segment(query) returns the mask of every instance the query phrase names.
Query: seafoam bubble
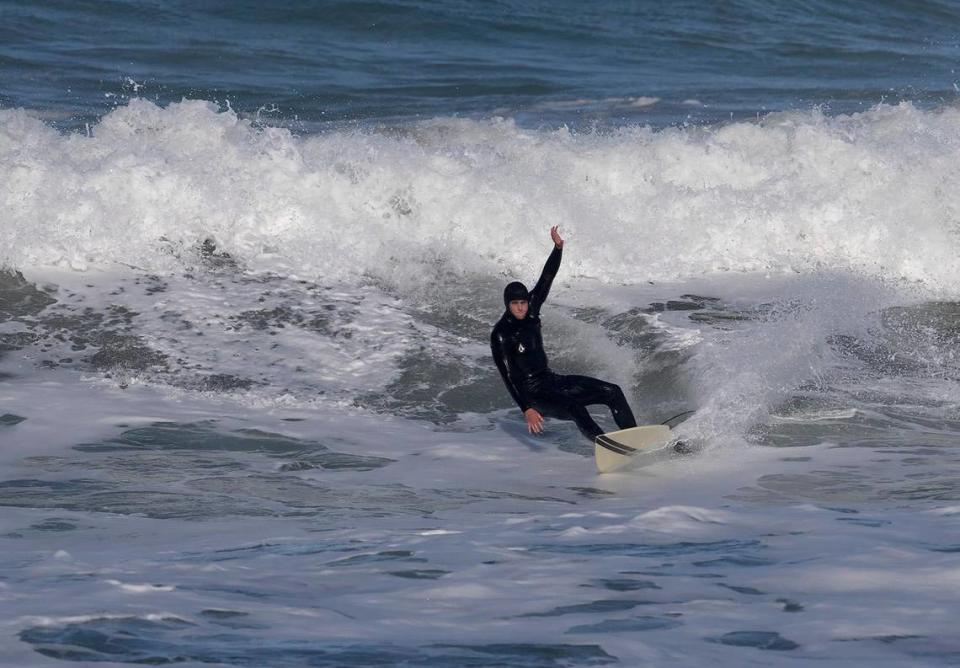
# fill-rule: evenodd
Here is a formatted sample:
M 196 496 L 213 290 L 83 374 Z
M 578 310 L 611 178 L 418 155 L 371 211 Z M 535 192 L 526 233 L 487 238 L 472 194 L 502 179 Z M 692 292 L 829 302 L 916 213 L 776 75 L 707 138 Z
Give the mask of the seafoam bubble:
M 946 506 L 948 507 L 937 508 L 927 511 L 932 514 L 945 516 L 949 516 L 960 515 L 960 506 Z
M 140 584 L 126 583 L 109 578 L 106 582 L 127 593 L 140 594 L 144 593 L 165 592 L 171 592 L 177 589 L 173 586 L 169 585 L 147 584 Z
M 737 521 L 734 513 L 707 508 L 688 506 L 666 506 L 646 512 L 635 518 L 634 522 L 650 527 L 674 528 L 683 525 L 700 525 L 704 524 L 725 525 Z

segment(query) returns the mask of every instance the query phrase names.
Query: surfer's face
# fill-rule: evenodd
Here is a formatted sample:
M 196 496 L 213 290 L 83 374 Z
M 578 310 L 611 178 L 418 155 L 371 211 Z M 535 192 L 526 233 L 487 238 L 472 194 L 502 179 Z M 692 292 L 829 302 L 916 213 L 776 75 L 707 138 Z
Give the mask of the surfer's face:
M 527 314 L 529 305 L 528 300 L 511 300 L 509 303 L 509 308 L 510 312 L 516 319 L 521 320 L 525 318 Z

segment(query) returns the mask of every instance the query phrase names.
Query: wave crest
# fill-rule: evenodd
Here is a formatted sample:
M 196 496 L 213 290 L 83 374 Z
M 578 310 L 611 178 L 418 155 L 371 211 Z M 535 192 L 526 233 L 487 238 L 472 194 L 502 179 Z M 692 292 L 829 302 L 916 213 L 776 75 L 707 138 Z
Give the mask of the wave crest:
M 904 278 L 951 290 L 960 284 L 956 266 L 960 225 L 960 113 L 952 107 L 926 112 L 905 103 L 849 116 L 828 117 L 818 112 L 772 114 L 756 122 L 655 131 L 641 126 L 594 133 L 523 130 L 508 120 L 435 119 L 402 128 L 345 130 L 300 137 L 285 129 L 259 126 L 207 101 L 185 101 L 162 108 L 140 98 L 108 114 L 86 134 L 61 135 L 21 110 L 0 110 L 0 201 L 2 205 L 0 263 L 13 270 L 54 264 L 82 269 L 120 262 L 156 271 L 182 263 L 177 249 L 194 248 L 208 238 L 248 267 L 343 281 L 366 275 L 401 284 L 414 281 L 437 263 L 461 273 L 501 274 L 540 265 L 547 246 L 547 227 L 560 224 L 572 243 L 567 268 L 580 275 L 618 283 L 679 279 L 719 272 L 849 270 L 873 276 Z

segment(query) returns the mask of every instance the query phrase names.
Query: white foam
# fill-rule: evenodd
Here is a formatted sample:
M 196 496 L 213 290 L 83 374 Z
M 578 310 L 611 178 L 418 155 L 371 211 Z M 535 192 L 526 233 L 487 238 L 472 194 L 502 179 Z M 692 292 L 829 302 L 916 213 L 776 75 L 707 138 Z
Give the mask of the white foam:
M 440 529 L 434 530 L 429 530 L 417 532 L 418 535 L 423 536 L 438 536 L 451 535 L 463 533 L 459 531 Z
M 642 108 L 655 105 L 661 101 L 661 99 L 657 97 L 647 96 L 639 96 L 641 97 L 631 98 L 628 101 L 628 105 L 632 107 Z
M 126 583 L 112 579 L 108 579 L 107 583 L 116 587 L 124 592 L 136 594 L 162 592 L 171 592 L 176 590 L 175 587 L 168 585 L 144 584 L 138 584 Z
M 653 527 L 662 527 L 663 529 L 674 530 L 679 527 L 692 526 L 706 524 L 725 525 L 734 520 L 731 513 L 712 509 L 687 506 L 667 506 L 643 513 L 634 520 L 638 523 Z
M 735 123 L 719 128 L 666 129 L 627 128 L 603 134 L 524 130 L 507 121 L 432 120 L 399 132 L 341 131 L 300 138 L 281 128 L 260 129 L 208 102 L 186 101 L 162 108 L 140 99 L 105 115 L 89 135 L 62 136 L 21 110 L 0 110 L 0 201 L 6 213 L 0 224 L 0 263 L 16 268 L 55 264 L 79 270 L 119 262 L 159 271 L 179 265 L 178 254 L 209 237 L 249 266 L 331 281 L 372 275 L 401 284 L 422 284 L 430 267 L 445 266 L 455 272 L 510 273 L 542 263 L 548 225 L 559 224 L 570 240 L 568 271 L 613 282 L 678 279 L 718 272 L 852 270 L 874 276 L 901 277 L 956 292 L 960 285 L 953 220 L 960 201 L 960 173 L 955 167 L 960 141 L 960 110 L 920 111 L 908 103 L 830 119 L 817 113 L 775 114 L 755 123 Z

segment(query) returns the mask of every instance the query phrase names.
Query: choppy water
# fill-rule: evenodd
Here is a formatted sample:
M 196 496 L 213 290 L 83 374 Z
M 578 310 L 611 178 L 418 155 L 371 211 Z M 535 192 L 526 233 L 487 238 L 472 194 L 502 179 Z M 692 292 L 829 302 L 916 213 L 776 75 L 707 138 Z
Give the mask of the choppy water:
M 835 112 L 864 111 L 876 103 L 908 101 L 937 106 L 956 99 L 959 8 L 942 0 L 773 3 L 755 0 L 714 3 L 689 0 L 672 3 L 615 1 L 602 3 L 500 1 L 494 3 L 412 0 L 364 2 L 144 2 L 140 0 L 31 3 L 4 0 L 0 30 L 0 101 L 6 106 L 29 106 L 66 127 L 81 128 L 127 98 L 140 97 L 164 104 L 186 97 L 218 101 L 250 116 L 297 127 L 457 115 L 470 117 L 509 116 L 529 125 L 708 122 L 753 116 L 771 111 L 824 105 Z
M 960 591 L 960 356 L 958 244 L 960 115 L 955 105 L 956 9 L 948 3 L 650 4 L 464 3 L 183 4 L 6 2 L 0 8 L 0 663 L 13 666 L 154 664 L 268 666 L 934 665 L 960 663 L 955 622 Z M 597 375 L 620 383 L 643 422 L 695 410 L 678 431 L 703 451 L 603 477 L 594 473 L 591 448 L 569 423 L 550 422 L 545 437 L 530 437 L 491 365 L 487 341 L 505 281 L 534 279 L 549 250 L 548 227 L 558 224 L 568 240 L 561 272 L 544 314 L 547 347 L 556 371 Z

